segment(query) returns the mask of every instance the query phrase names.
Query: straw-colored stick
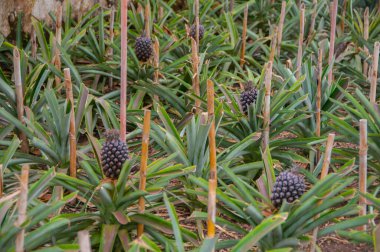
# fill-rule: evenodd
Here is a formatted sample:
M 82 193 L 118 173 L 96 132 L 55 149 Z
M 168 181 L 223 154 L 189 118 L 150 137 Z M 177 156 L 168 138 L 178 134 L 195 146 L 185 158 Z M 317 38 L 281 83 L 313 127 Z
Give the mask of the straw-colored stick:
M 320 180 L 323 180 L 328 174 L 329 167 L 331 159 L 331 155 L 334 142 L 335 134 L 332 134 L 332 133 L 328 135 L 327 143 L 326 144 L 325 155 L 321 173 Z M 314 252 L 316 250 L 316 246 L 317 236 L 319 229 L 317 226 L 313 231 L 311 242 L 310 252 Z M 322 201 L 323 200 L 318 201 L 318 205 L 319 205 L 323 202 Z M 316 219 L 320 216 L 318 215 L 314 218 Z
M 331 22 L 330 31 L 330 40 L 329 55 L 329 59 L 328 63 L 331 68 L 328 74 L 328 83 L 329 87 L 332 83 L 333 77 L 333 66 L 332 68 L 334 57 L 335 38 L 336 30 L 336 20 L 337 14 L 338 0 L 334 0 L 334 1 L 330 3 L 330 15 L 331 19 L 330 24 Z
M 0 164 L 0 199 L 3 195 L 3 166 L 4 165 Z
M 116 9 L 114 5 L 111 6 L 110 19 L 110 25 L 109 29 L 110 43 L 113 44 L 114 38 L 114 27 L 115 15 Z M 111 60 L 113 57 L 113 48 L 111 45 L 109 48 L 109 56 Z M 112 89 L 113 87 L 113 79 L 111 75 L 109 78 L 109 88 Z
M 317 0 L 313 0 L 313 6 L 311 18 L 309 29 L 308 37 L 307 40 L 308 42 L 312 40 L 311 39 L 314 33 L 316 17 L 317 17 Z
M 128 0 L 121 0 L 121 65 L 120 76 L 121 80 L 120 95 L 120 136 L 122 140 L 126 141 L 126 133 L 127 101 L 127 27 L 127 16 Z
M 36 33 L 34 28 L 32 28 L 31 39 L 31 57 L 34 59 L 36 59 L 37 51 L 37 46 L 38 48 L 37 42 Z
M 157 38 L 154 42 L 153 46 L 154 48 L 154 59 L 153 57 L 155 71 L 154 72 L 154 83 L 157 84 L 159 83 L 159 76 L 160 72 L 159 61 L 160 54 L 159 47 L 159 42 Z M 157 103 L 159 100 L 159 99 L 158 95 L 154 95 L 154 99 Z
M 212 119 L 211 125 L 209 133 L 210 164 L 209 186 L 208 201 L 208 212 L 207 229 L 207 233 L 209 238 L 213 238 L 215 235 L 216 208 L 216 199 L 217 177 L 216 152 L 216 145 L 215 138 L 216 134 L 215 130 L 214 97 L 214 85 L 213 81 L 209 80 L 207 82 L 207 101 L 208 113 L 209 119 Z
M 282 40 L 282 36 L 284 23 L 286 11 L 286 1 L 282 1 L 281 11 L 279 23 L 278 27 L 277 42 L 277 56 L 280 57 L 281 46 Z
M 269 61 L 273 63 L 274 61 L 275 56 L 276 52 L 277 40 L 278 27 L 276 26 L 274 26 L 273 29 L 273 33 L 271 37 L 270 52 Z
M 365 10 L 364 15 L 364 26 L 363 39 L 367 41 L 369 37 L 369 10 L 368 6 Z M 364 60 L 363 65 L 363 74 L 366 76 L 368 76 L 368 64 L 366 60 Z M 367 47 L 365 45 L 364 47 L 364 51 L 366 56 L 370 55 L 369 54 L 369 51 Z
M 192 50 L 192 63 L 193 73 L 192 82 L 193 88 L 195 95 L 199 97 L 200 95 L 200 88 L 199 71 L 198 66 L 199 68 L 199 63 L 198 48 L 196 42 L 193 38 L 191 38 Z M 195 103 L 196 113 L 198 113 L 200 112 L 201 100 L 200 100 L 197 98 L 196 97 Z
M 20 58 L 20 54 L 17 48 L 15 47 L 13 51 L 14 74 L 15 80 L 15 92 L 16 96 L 17 112 L 18 119 L 23 125 L 24 123 L 24 102 L 23 91 L 21 75 Z M 20 131 L 18 135 L 21 141 L 21 151 L 28 154 L 29 150 L 28 141 L 26 136 L 25 133 Z
M 376 41 L 374 47 L 373 61 L 372 66 L 371 76 L 370 97 L 370 101 L 372 104 L 376 104 L 376 94 L 377 80 L 378 68 L 379 54 L 380 42 L 378 41 Z
M 240 58 L 240 67 L 243 67 L 245 62 L 245 58 L 246 42 L 247 32 L 248 14 L 248 4 L 246 4 L 244 11 L 243 25 L 242 38 L 242 42 Z
M 367 120 L 365 119 L 361 119 L 360 122 L 360 136 L 359 157 L 359 191 L 364 194 L 367 192 L 367 154 L 368 150 L 367 133 Z M 367 214 L 366 207 L 366 201 L 364 197 L 360 196 L 359 200 L 359 204 L 361 208 L 359 214 L 361 216 L 363 216 Z M 366 230 L 366 225 L 360 226 L 360 230 Z
M 322 87 L 322 73 L 323 69 L 322 66 L 323 56 L 323 52 L 321 48 L 318 51 L 318 77 L 317 86 L 316 105 L 316 136 L 319 137 L 320 137 L 321 133 L 321 107 Z M 318 162 L 320 158 L 320 153 L 318 149 L 317 154 L 317 162 Z
M 270 98 L 271 90 L 272 70 L 272 63 L 271 61 L 266 64 L 265 85 L 264 109 L 264 119 L 263 117 L 264 125 L 264 129 L 262 149 L 265 150 L 269 144 L 270 121 Z
M 80 252 L 89 252 L 93 251 L 91 249 L 90 237 L 89 232 L 88 230 L 81 230 L 83 231 L 79 231 L 77 235 L 78 235 L 78 241 L 80 249 Z
M 140 179 L 139 190 L 144 191 L 146 186 L 146 177 L 148 158 L 149 137 L 150 129 L 150 123 L 151 111 L 149 110 L 145 110 L 144 113 L 144 123 L 143 127 L 142 144 L 141 160 L 140 171 Z M 143 213 L 145 210 L 145 200 L 143 196 L 139 198 L 138 206 L 139 212 L 139 213 Z M 143 233 L 144 229 L 144 225 L 140 223 L 139 223 L 137 227 L 137 236 L 140 237 Z
M 148 0 L 147 3 L 145 6 L 145 12 L 144 16 L 145 24 L 145 33 L 146 37 L 150 38 L 151 37 L 150 30 L 150 4 Z
M 60 50 L 58 46 L 56 45 L 61 45 L 62 35 L 62 5 L 60 1 L 58 4 L 58 6 L 56 12 L 56 32 L 55 34 L 56 44 L 54 44 L 54 64 L 58 71 L 61 71 L 61 67 Z M 56 86 L 60 86 L 61 82 L 61 78 L 60 77 L 56 75 L 55 78 L 55 84 Z
M 69 68 L 65 68 L 64 71 L 65 82 L 66 90 L 66 97 L 67 101 L 71 103 L 70 120 L 69 138 L 70 146 L 70 176 L 75 177 L 76 177 L 76 158 L 77 154 L 76 147 L 76 133 L 75 122 L 74 103 L 72 85 L 70 70 Z
M 297 66 L 296 75 L 297 79 L 300 77 L 302 64 L 303 45 L 304 33 L 305 14 L 305 6 L 303 2 L 300 7 L 300 30 L 298 47 L 297 60 Z
M 28 189 L 29 169 L 29 165 L 25 163 L 22 167 L 21 173 L 20 184 L 20 193 L 18 203 L 18 214 L 17 225 L 20 226 L 26 221 L 27 217 L 27 201 Z M 24 241 L 25 231 L 23 227 L 19 232 L 16 237 L 16 252 L 23 252 L 24 250 Z
M 345 23 L 345 19 L 347 4 L 347 0 L 344 0 L 343 4 L 342 15 L 341 13 L 340 29 L 342 33 L 343 35 L 344 33 Z

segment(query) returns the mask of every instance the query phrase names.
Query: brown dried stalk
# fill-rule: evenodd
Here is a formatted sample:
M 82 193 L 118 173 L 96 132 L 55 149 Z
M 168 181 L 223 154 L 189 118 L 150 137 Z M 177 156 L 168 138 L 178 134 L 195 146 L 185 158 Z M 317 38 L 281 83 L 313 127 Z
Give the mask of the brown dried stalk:
M 229 11 L 232 12 L 233 12 L 234 6 L 234 0 L 230 0 L 229 5 Z
M 3 166 L 4 165 L 0 164 L 0 199 L 3 195 Z
M 271 37 L 271 43 L 270 47 L 271 49 L 269 59 L 269 61 L 273 63 L 274 62 L 275 52 L 276 54 L 277 37 L 278 30 L 277 26 L 274 26 L 273 29 L 273 33 Z
M 55 38 L 56 40 L 54 44 L 54 64 L 58 71 L 61 71 L 61 67 L 60 50 L 58 45 L 61 45 L 62 35 L 62 5 L 60 1 L 59 0 L 56 12 L 56 29 Z M 61 82 L 61 78 L 60 77 L 56 75 L 55 78 L 55 83 L 57 87 L 60 86 Z
M 286 1 L 282 1 L 281 11 L 279 24 L 278 26 L 277 43 L 277 56 L 280 57 L 281 46 L 282 40 L 282 36 L 284 23 L 286 11 Z
M 15 80 L 15 92 L 16 96 L 17 110 L 18 119 L 23 125 L 24 123 L 24 106 L 23 101 L 24 101 L 21 75 L 20 58 L 20 54 L 17 48 L 15 47 L 13 51 L 14 74 Z M 19 131 L 18 135 L 20 140 L 21 140 L 21 151 L 28 154 L 29 150 L 28 141 L 26 136 L 24 132 Z
M 18 213 L 17 226 L 20 226 L 19 227 L 26 221 L 27 217 L 27 201 L 28 189 L 29 169 L 29 165 L 25 163 L 22 167 L 21 173 L 20 186 L 20 193 L 18 203 Z M 24 250 L 24 241 L 25 231 L 23 227 L 19 232 L 16 237 L 16 252 L 23 252 Z
M 365 119 L 361 119 L 360 122 L 360 136 L 359 157 L 359 191 L 364 195 L 367 191 L 367 154 L 368 150 L 367 133 L 367 120 Z M 359 204 L 361 207 L 359 213 L 360 216 L 363 216 L 367 214 L 366 207 L 366 202 L 365 198 L 361 195 L 359 199 Z M 366 230 L 366 225 L 362 225 L 359 229 L 363 231 Z
M 127 140 L 126 139 L 126 134 L 127 100 L 127 28 L 128 30 L 127 23 L 127 16 L 128 0 L 121 0 L 121 65 L 120 76 L 121 80 L 120 95 L 120 136 L 123 141 Z
M 198 47 L 196 41 L 192 38 L 191 37 L 192 51 L 192 64 L 193 72 L 192 83 L 195 94 L 198 98 L 200 95 L 200 88 L 199 71 L 198 66 L 199 68 L 199 64 Z M 197 98 L 196 97 L 195 104 L 196 113 L 198 113 L 200 112 L 201 100 Z
M 210 162 L 209 188 L 208 199 L 208 212 L 207 229 L 207 233 L 209 238 L 213 238 L 215 235 L 216 206 L 216 199 L 217 177 L 216 152 L 216 143 L 215 138 L 216 134 L 215 129 L 214 104 L 214 84 L 211 80 L 207 80 L 207 97 L 208 117 L 212 120 L 209 135 Z
M 370 101 L 372 104 L 376 104 L 376 94 L 377 80 L 378 68 L 379 54 L 380 42 L 378 41 L 376 41 L 374 47 L 373 61 L 372 66 L 371 76 L 370 97 Z
M 317 0 L 313 0 L 313 8 L 311 18 L 309 29 L 309 35 L 308 33 L 307 43 L 309 43 L 310 42 L 312 38 L 314 33 L 315 23 L 317 15 Z
M 115 15 L 116 9 L 114 5 L 111 6 L 110 19 L 110 24 L 109 31 L 110 39 L 110 43 L 113 44 L 114 38 L 114 27 Z M 109 78 L 109 88 L 112 89 L 113 87 L 113 79 L 111 75 Z M 109 48 L 109 56 L 112 60 L 113 56 L 113 48 L 111 45 Z
M 78 235 L 78 241 L 80 249 L 80 252 L 89 252 L 93 251 L 91 249 L 90 237 L 89 232 L 88 230 L 81 230 L 83 231 L 79 231 L 77 235 Z
M 154 73 L 154 83 L 157 84 L 159 83 L 159 77 L 160 73 L 159 60 L 160 53 L 159 48 L 159 43 L 158 39 L 155 39 L 153 47 L 154 47 L 154 57 L 153 62 L 155 70 Z M 154 95 L 154 101 L 158 102 L 159 100 L 159 99 L 158 95 Z
M 270 96 L 271 90 L 272 70 L 272 62 L 270 61 L 264 66 L 266 70 L 265 77 L 265 88 L 264 109 L 264 116 L 263 120 L 264 124 L 263 140 L 262 145 L 262 149 L 265 150 L 269 144 L 269 140 L 270 122 Z
M 242 44 L 240 58 L 240 67 L 244 67 L 243 66 L 245 62 L 245 55 L 246 43 L 247 31 L 248 13 L 248 4 L 246 4 L 244 11 L 243 27 L 242 36 Z
M 319 137 L 320 137 L 321 133 L 321 107 L 322 87 L 322 70 L 323 72 L 322 66 L 323 52 L 321 48 L 318 51 L 318 70 L 317 68 L 318 74 L 317 88 L 316 103 L 316 136 Z M 317 164 L 320 158 L 320 153 L 318 149 L 317 154 Z
M 142 140 L 141 164 L 140 167 L 140 179 L 139 190 L 144 191 L 146 186 L 146 174 L 147 170 L 148 154 L 149 139 L 150 127 L 150 123 L 151 111 L 149 110 L 145 110 L 144 113 L 144 120 Z M 143 213 L 145 210 L 145 200 L 143 196 L 142 195 L 139 199 L 138 205 L 139 213 Z M 137 227 L 137 234 L 139 238 L 143 233 L 144 229 L 144 225 L 140 223 L 139 223 Z
M 331 155 L 334 142 L 335 134 L 330 133 L 328 136 L 327 142 L 326 144 L 325 155 L 321 173 L 320 180 L 323 180 L 328 174 L 328 170 L 330 163 L 331 159 Z M 312 235 L 310 252 L 314 252 L 316 248 L 317 235 L 318 233 L 319 228 L 317 226 L 313 231 L 313 235 Z M 318 203 L 319 206 L 322 202 L 322 200 L 321 199 Z M 316 219 L 320 216 L 318 215 L 314 218 Z
M 145 21 L 145 33 L 146 37 L 150 38 L 151 37 L 150 28 L 150 4 L 148 0 L 145 6 L 144 23 Z
M 330 25 L 331 23 L 330 32 L 330 38 L 329 57 L 329 61 L 328 63 L 331 68 L 328 74 L 328 85 L 330 86 L 332 82 L 333 78 L 333 66 L 332 68 L 334 58 L 334 54 L 336 27 L 336 20 L 337 14 L 338 0 L 334 0 L 334 1 L 330 3 L 330 19 L 331 17 Z
M 196 44 L 198 48 L 197 47 L 197 51 L 199 51 L 199 27 L 200 23 L 199 16 L 199 0 L 195 0 L 195 17 L 196 33 Z
M 343 3 L 342 15 L 341 16 L 340 29 L 342 33 L 343 34 L 344 34 L 345 22 L 345 17 L 347 5 L 347 0 L 344 0 Z
M 300 30 L 298 47 L 297 60 L 297 64 L 296 75 L 297 79 L 300 77 L 302 64 L 303 43 L 304 33 L 305 14 L 305 6 L 303 2 L 300 7 Z
M 70 176 L 75 177 L 76 177 L 76 158 L 77 154 L 76 149 L 76 133 L 75 122 L 74 103 L 71 76 L 69 68 L 65 68 L 64 71 L 65 82 L 66 90 L 66 97 L 67 101 L 71 103 L 70 120 L 69 138 L 70 144 Z
M 365 10 L 364 15 L 364 24 L 363 39 L 367 41 L 369 37 L 369 10 L 368 6 Z M 364 60 L 363 63 L 363 74 L 366 76 L 368 76 L 368 64 L 366 60 Z M 369 55 L 369 51 L 367 47 L 365 45 L 364 48 L 364 52 L 367 57 Z
M 36 33 L 34 29 L 35 28 L 32 28 L 31 37 L 31 57 L 34 59 L 36 59 L 37 51 L 37 46 L 38 48 L 37 43 Z

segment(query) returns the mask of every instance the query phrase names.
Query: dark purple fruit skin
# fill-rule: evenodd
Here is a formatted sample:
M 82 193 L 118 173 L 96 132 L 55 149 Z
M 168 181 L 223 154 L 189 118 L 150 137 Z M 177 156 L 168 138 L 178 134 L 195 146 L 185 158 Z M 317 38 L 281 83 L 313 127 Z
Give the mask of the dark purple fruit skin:
M 196 39 L 196 26 L 195 24 L 191 26 L 190 31 L 190 36 L 194 39 Z M 204 34 L 204 29 L 203 25 L 199 25 L 199 39 L 201 40 L 203 38 Z
M 139 61 L 143 62 L 147 62 L 153 54 L 153 50 L 152 43 L 151 39 L 147 37 L 141 36 L 136 39 L 135 48 L 135 54 Z
M 275 183 L 273 187 L 271 200 L 272 200 L 273 205 L 277 208 L 281 206 L 284 199 L 289 203 L 291 203 L 302 196 L 306 189 L 305 183 L 303 178 L 291 172 L 285 171 L 286 172 L 281 172 L 277 178 Z
M 110 138 L 106 141 L 103 146 L 101 151 L 102 169 L 104 174 L 107 178 L 116 179 L 119 177 L 122 167 L 124 163 L 128 158 L 128 152 L 126 143 L 119 139 Z
M 254 88 L 250 88 L 242 93 L 240 97 L 240 102 L 242 109 L 244 113 L 247 113 L 248 109 L 248 108 L 251 104 L 256 102 L 257 96 L 257 90 Z

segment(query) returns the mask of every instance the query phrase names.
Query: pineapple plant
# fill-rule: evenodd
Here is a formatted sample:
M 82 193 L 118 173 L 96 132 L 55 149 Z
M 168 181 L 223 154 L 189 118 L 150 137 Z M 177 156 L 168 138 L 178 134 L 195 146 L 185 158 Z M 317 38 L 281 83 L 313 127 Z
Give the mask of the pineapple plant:
M 196 39 L 196 26 L 194 23 L 190 28 L 190 36 L 194 39 Z M 203 38 L 205 30 L 203 25 L 199 24 L 199 39 L 201 40 Z
M 135 46 L 135 53 L 138 60 L 142 62 L 146 62 L 152 57 L 153 53 L 153 48 L 151 39 L 147 37 L 144 34 L 136 39 Z
M 257 98 L 258 92 L 258 90 L 251 84 L 253 84 L 252 81 L 248 81 L 244 86 L 244 91 L 241 93 L 240 98 L 240 104 L 244 113 L 248 114 L 248 109 L 251 105 L 255 103 Z

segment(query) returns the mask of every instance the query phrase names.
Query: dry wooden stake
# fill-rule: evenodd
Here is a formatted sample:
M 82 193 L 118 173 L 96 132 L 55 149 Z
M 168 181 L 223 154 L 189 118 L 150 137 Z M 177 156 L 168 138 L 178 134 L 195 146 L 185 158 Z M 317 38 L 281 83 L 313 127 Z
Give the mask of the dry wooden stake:
M 317 0 L 313 0 L 313 8 L 311 18 L 309 29 L 308 37 L 307 39 L 307 43 L 309 43 L 312 39 L 314 33 L 315 23 L 317 15 Z
M 321 107 L 322 87 L 322 75 L 323 67 L 322 69 L 323 52 L 321 48 L 318 51 L 318 70 L 317 68 L 318 74 L 317 88 L 316 103 L 316 136 L 319 137 L 320 137 L 321 133 Z M 317 163 L 319 162 L 320 156 L 320 152 L 318 149 L 317 154 Z
M 286 10 L 286 1 L 282 1 L 281 11 L 279 24 L 278 26 L 277 43 L 277 56 L 280 57 L 281 46 L 282 40 L 283 27 L 285 18 Z
M 328 63 L 331 68 L 328 74 L 328 83 L 329 87 L 332 83 L 333 77 L 333 68 L 334 54 L 336 27 L 336 20 L 337 14 L 338 0 L 334 0 L 334 1 L 330 3 L 330 15 L 331 19 L 330 24 L 331 24 L 330 29 L 330 40 L 329 55 L 329 59 Z
M 297 66 L 296 75 L 297 79 L 300 77 L 301 73 L 302 62 L 303 46 L 304 31 L 305 15 L 305 6 L 303 2 L 300 7 L 300 30 L 298 47 L 297 60 Z
M 191 37 L 192 49 L 192 66 L 193 70 L 192 83 L 195 95 L 198 97 L 200 96 L 200 88 L 199 71 L 198 66 L 199 68 L 199 62 L 198 49 L 196 41 L 192 38 Z M 201 100 L 197 98 L 196 97 L 195 104 L 196 113 L 198 113 L 200 112 Z
M 210 167 L 209 182 L 208 205 L 207 236 L 212 239 L 215 235 L 216 211 L 216 199 L 217 177 L 216 152 L 216 143 L 215 138 L 216 134 L 215 129 L 215 124 L 214 101 L 214 85 L 213 81 L 209 80 L 207 82 L 207 100 L 208 114 L 208 118 L 212 120 L 211 125 L 209 132 L 209 138 L 210 160 Z
M 114 39 L 114 27 L 115 15 L 116 9 L 112 1 L 112 3 L 110 15 L 110 25 L 109 29 L 110 39 L 110 43 L 112 46 Z M 113 48 L 111 45 L 109 48 L 109 58 L 112 59 L 113 57 Z M 112 89 L 113 87 L 113 79 L 111 75 L 109 78 L 109 88 Z
M 277 40 L 277 36 L 278 30 L 277 26 L 274 26 L 273 29 L 273 33 L 271 37 L 270 53 L 269 60 L 273 64 L 275 56 L 276 50 Z
M 321 173 L 320 180 L 322 180 L 328 175 L 329 167 L 331 159 L 332 150 L 334 142 L 335 134 L 331 133 L 328 136 L 328 138 L 326 144 L 324 160 Z M 313 231 L 313 236 L 312 236 L 310 248 L 310 252 L 314 252 L 316 249 L 316 244 L 318 232 L 319 228 L 317 226 Z M 318 203 L 319 206 L 322 202 L 322 200 L 321 199 Z M 318 215 L 317 214 L 316 219 L 320 216 Z
M 27 199 L 28 191 L 29 169 L 29 165 L 25 163 L 22 167 L 21 173 L 20 184 L 20 193 L 18 203 L 18 213 L 17 226 L 19 227 L 26 221 L 27 217 Z M 23 252 L 24 250 L 24 243 L 25 229 L 23 228 L 22 227 L 16 237 L 16 252 Z
M 76 133 L 75 120 L 74 103 L 72 85 L 70 70 L 69 68 L 65 68 L 64 71 L 65 82 L 66 90 L 66 97 L 67 101 L 71 103 L 70 120 L 69 138 L 70 142 L 70 176 L 75 177 L 76 177 L 76 158 L 77 154 L 76 147 Z
M 79 231 L 77 235 L 78 235 L 78 241 L 80 249 L 80 252 L 89 252 L 93 251 L 91 249 L 90 237 L 89 232 L 88 230 L 81 230 L 83 231 Z
M 367 120 L 365 119 L 361 119 L 360 122 L 360 135 L 359 156 L 359 190 L 362 194 L 366 194 L 367 190 L 367 154 L 368 150 L 367 133 Z M 359 200 L 359 204 L 361 208 L 359 214 L 361 216 L 363 216 L 367 214 L 366 207 L 367 207 L 365 197 L 361 196 L 360 196 Z M 358 228 L 364 232 L 366 229 L 366 225 L 364 225 Z
M 374 47 L 373 61 L 372 66 L 371 76 L 370 97 L 370 101 L 372 104 L 376 104 L 376 97 L 377 79 L 378 68 L 379 54 L 380 42 L 378 41 L 376 41 Z
M 265 88 L 264 109 L 264 119 L 263 117 L 264 125 L 264 132 L 262 145 L 262 149 L 265 150 L 269 144 L 270 121 L 270 96 L 271 90 L 272 70 L 272 63 L 271 61 L 267 63 L 265 67 L 266 71 L 265 76 Z
M 369 37 L 369 10 L 368 6 L 365 10 L 364 15 L 364 24 L 363 39 L 367 41 Z M 366 60 L 364 60 L 363 63 L 363 72 L 364 76 L 368 76 L 368 64 Z M 365 45 L 364 48 L 364 52 L 367 57 L 369 55 L 369 51 L 367 47 Z
M 121 80 L 120 95 L 120 136 L 123 141 L 127 140 L 126 139 L 126 134 L 127 100 L 127 27 L 127 16 L 128 0 L 121 0 L 121 63 L 120 76 Z
M 23 91 L 21 75 L 20 58 L 20 54 L 17 48 L 15 47 L 13 51 L 14 74 L 15 82 L 15 89 L 17 108 L 17 113 L 18 119 L 23 125 L 24 123 L 24 103 Z M 28 154 L 29 150 L 28 141 L 26 136 L 24 132 L 20 131 L 18 135 L 20 140 L 21 140 L 21 151 Z
M 146 37 L 150 38 L 151 37 L 150 28 L 150 4 L 148 0 L 145 6 L 145 13 L 144 17 L 145 27 L 145 33 Z
M 243 67 L 245 62 L 245 55 L 246 43 L 247 31 L 248 13 L 248 4 L 246 4 L 244 11 L 243 27 L 242 36 L 242 42 L 240 58 L 240 67 Z
M 141 160 L 140 171 L 140 179 L 139 190 L 144 191 L 146 186 L 146 177 L 148 158 L 149 137 L 150 127 L 150 123 L 151 111 L 149 110 L 145 110 L 144 113 L 144 123 L 143 127 L 142 144 Z M 145 200 L 143 196 L 140 196 L 138 204 L 139 204 L 138 209 L 139 209 L 139 213 L 143 213 L 145 210 Z M 140 237 L 143 233 L 144 229 L 144 225 L 140 223 L 139 223 L 137 227 L 137 236 Z

